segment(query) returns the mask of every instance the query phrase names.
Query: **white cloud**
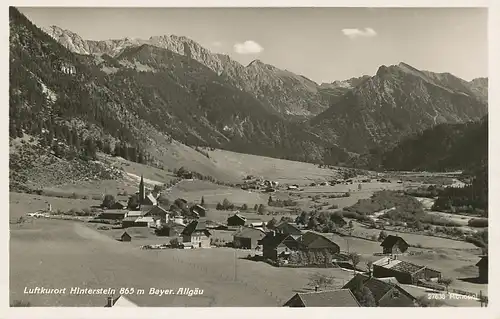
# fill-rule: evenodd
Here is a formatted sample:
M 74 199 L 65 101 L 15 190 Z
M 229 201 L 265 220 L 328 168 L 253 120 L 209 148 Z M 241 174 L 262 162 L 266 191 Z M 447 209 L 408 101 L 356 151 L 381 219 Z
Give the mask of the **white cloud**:
M 261 45 L 256 42 L 251 40 L 248 40 L 242 43 L 236 43 L 233 47 L 234 51 L 239 54 L 256 54 L 262 52 L 264 49 Z
M 342 33 L 346 36 L 352 39 L 360 37 L 373 37 L 377 35 L 376 31 L 374 29 L 370 28 L 360 29 L 357 28 L 353 29 L 342 29 Z

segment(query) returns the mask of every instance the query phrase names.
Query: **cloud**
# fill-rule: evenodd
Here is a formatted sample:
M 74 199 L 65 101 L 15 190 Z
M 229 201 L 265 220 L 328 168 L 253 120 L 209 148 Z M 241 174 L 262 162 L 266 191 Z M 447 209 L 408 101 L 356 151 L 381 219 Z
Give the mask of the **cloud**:
M 251 40 L 248 40 L 242 43 L 236 43 L 233 47 L 234 51 L 239 54 L 256 54 L 262 52 L 264 49 L 261 45 L 256 42 Z
M 357 28 L 353 29 L 343 29 L 341 30 L 344 35 L 352 39 L 360 37 L 373 37 L 377 35 L 376 31 L 374 29 L 370 28 L 360 29 Z
M 211 46 L 218 47 L 222 46 L 222 43 L 219 41 L 215 41 L 211 43 L 213 45 Z

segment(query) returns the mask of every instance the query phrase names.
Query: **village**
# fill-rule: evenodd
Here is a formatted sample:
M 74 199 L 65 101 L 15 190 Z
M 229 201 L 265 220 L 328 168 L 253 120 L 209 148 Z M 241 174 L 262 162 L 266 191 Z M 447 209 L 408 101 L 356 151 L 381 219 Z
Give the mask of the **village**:
M 363 189 L 374 179 L 379 185 L 386 185 L 399 190 L 407 180 L 363 176 L 303 184 L 285 184 L 252 176 L 245 177 L 242 183 L 234 186 L 246 192 L 253 192 L 268 197 L 268 205 L 258 204 L 250 208 L 248 204 L 236 205 L 227 200 L 215 202 L 202 198 L 193 201 L 180 197 L 168 200 L 166 195 L 176 186 L 165 187 L 149 184 L 149 189 L 141 175 L 138 190 L 128 197 L 128 201 L 115 199 L 112 194 L 104 194 L 100 205 L 87 216 L 66 216 L 53 212 L 50 203 L 47 209 L 28 214 L 27 218 L 44 219 L 69 219 L 83 221 L 87 227 L 94 230 L 131 249 L 147 250 L 162 254 L 180 250 L 192 250 L 191 256 L 196 264 L 196 253 L 208 250 L 212 252 L 234 250 L 239 259 L 254 263 L 264 263 L 278 269 L 317 269 L 322 271 L 309 275 L 308 287 L 294 294 L 291 286 L 288 300 L 279 297 L 280 306 L 297 307 L 422 307 L 445 305 L 458 305 L 487 306 L 486 288 L 488 278 L 487 255 L 477 254 L 476 263 L 469 265 L 477 269 L 477 277 L 464 284 L 439 268 L 440 259 L 428 262 L 418 257 L 428 254 L 421 244 L 409 241 L 416 235 L 402 231 L 405 225 L 392 232 L 389 221 L 376 217 L 368 222 L 353 219 L 334 212 L 328 215 L 327 229 L 321 230 L 309 221 L 293 199 L 306 189 L 315 189 L 339 185 L 349 191 L 333 193 L 323 197 L 342 200 Z M 137 305 L 126 295 L 108 297 L 106 307 L 125 305 Z M 188 172 L 182 172 L 179 183 L 196 183 L 196 179 Z M 368 233 L 364 237 L 355 234 L 357 229 L 366 229 Z M 342 281 L 335 280 L 335 274 L 340 272 Z M 309 201 L 315 202 L 315 196 L 304 197 Z M 236 259 L 234 265 L 235 279 L 237 270 Z M 432 298 L 433 294 L 448 297 Z M 333 274 L 324 273 L 330 269 Z

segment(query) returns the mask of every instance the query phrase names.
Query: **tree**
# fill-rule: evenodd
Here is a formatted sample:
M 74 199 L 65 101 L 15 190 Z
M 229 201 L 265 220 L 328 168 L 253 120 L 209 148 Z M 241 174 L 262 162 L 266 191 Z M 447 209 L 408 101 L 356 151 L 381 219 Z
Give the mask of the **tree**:
M 247 204 L 243 204 L 241 207 L 241 210 L 246 211 L 244 210 L 248 210 L 248 205 Z
M 115 203 L 115 199 L 113 195 L 105 195 L 101 206 L 105 208 L 109 208 Z
M 368 272 L 369 272 L 369 276 L 372 277 L 372 273 L 373 263 L 372 261 L 369 261 L 365 264 L 367 264 Z
M 359 264 L 360 260 L 360 255 L 354 252 L 353 252 L 349 254 L 349 259 L 352 263 L 354 270 L 355 272 L 356 270 L 356 266 Z
M 137 208 L 139 205 L 139 199 L 137 195 L 138 194 L 133 194 L 135 195 L 130 196 L 127 204 L 127 208 L 131 210 L 137 209 Z
M 254 205 L 254 210 L 257 211 L 259 207 L 259 205 L 257 204 Z
M 311 230 L 315 230 L 316 229 L 318 225 L 318 221 L 317 221 L 316 217 L 317 216 L 311 215 L 308 222 L 307 228 Z
M 354 225 L 352 220 L 350 220 L 348 224 L 348 226 L 350 229 L 354 228 Z
M 178 238 L 174 238 L 172 239 L 171 239 L 169 243 L 170 243 L 171 247 L 175 248 L 179 246 L 179 240 Z
M 268 205 L 271 206 L 273 202 L 272 196 L 270 194 L 268 200 Z
M 328 286 L 332 285 L 334 281 L 332 277 L 328 276 L 318 273 L 313 273 L 309 278 L 309 285 L 311 286 L 327 288 Z
M 277 221 L 274 217 L 270 220 L 269 220 L 267 224 L 266 223 L 267 228 L 272 229 L 274 229 L 277 223 Z
M 384 238 L 387 238 L 387 233 L 385 231 L 381 231 L 379 234 L 378 239 L 378 241 L 382 241 L 386 239 Z
M 297 216 L 296 221 L 297 224 L 306 225 L 307 221 L 307 212 L 304 211 L 303 210 L 299 216 Z
M 204 196 L 202 196 L 200 203 L 201 206 L 205 207 L 205 203 Z
M 260 204 L 258 208 L 258 213 L 262 214 L 265 213 L 266 209 L 264 205 L 262 204 Z
M 368 288 L 363 285 L 361 281 L 359 281 L 358 286 L 353 290 L 353 294 L 361 305 L 361 306 L 366 307 L 376 307 L 376 302 L 374 297 L 372 293 Z
M 446 288 L 447 293 L 449 287 L 453 281 L 453 280 L 454 279 L 450 278 L 443 277 L 438 280 L 438 283 L 443 284 Z

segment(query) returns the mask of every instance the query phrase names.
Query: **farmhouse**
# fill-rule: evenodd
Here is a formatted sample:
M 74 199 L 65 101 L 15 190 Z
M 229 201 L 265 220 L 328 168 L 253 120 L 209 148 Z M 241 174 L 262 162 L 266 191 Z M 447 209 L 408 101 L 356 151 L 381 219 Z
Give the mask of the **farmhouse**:
M 295 238 L 297 238 L 302 235 L 302 231 L 300 230 L 296 224 L 294 224 L 287 222 L 283 222 L 281 223 L 275 227 L 276 232 L 278 233 L 290 235 L 294 237 Z
M 340 290 L 320 291 L 304 293 L 297 293 L 289 300 L 284 304 L 284 307 L 360 307 L 360 305 L 353 294 L 350 289 L 338 289 Z
M 106 210 L 99 214 L 98 219 L 117 220 L 121 220 L 125 218 L 126 214 L 127 213 L 121 210 Z
M 478 267 L 479 271 L 479 279 L 483 282 L 488 282 L 488 256 L 486 255 L 484 256 L 482 256 L 480 260 L 476 265 Z
M 416 284 L 420 280 L 436 280 L 441 277 L 441 273 L 438 271 L 424 266 L 416 265 L 412 263 L 400 260 L 394 259 L 390 257 L 385 257 L 373 263 L 373 276 L 378 278 L 395 277 L 400 283 L 407 284 Z
M 258 245 L 258 241 L 264 238 L 266 234 L 260 230 L 255 228 L 243 227 L 233 235 L 233 247 L 238 248 L 251 249 L 255 249 Z
M 153 227 L 156 225 L 156 221 L 153 217 L 149 216 L 143 216 L 139 217 L 135 220 L 134 225 L 136 227 Z
M 193 215 L 199 218 L 200 217 L 206 217 L 206 208 L 198 204 L 197 204 L 193 206 L 192 206 L 190 210 Z
M 303 245 L 302 249 L 309 251 L 327 251 L 332 254 L 336 254 L 340 253 L 340 247 L 335 243 L 321 234 L 312 231 L 308 231 L 300 237 L 299 241 Z
M 258 242 L 258 244 L 263 246 L 263 258 L 270 259 L 276 261 L 280 257 L 286 258 L 290 255 L 291 251 L 299 250 L 300 244 L 293 236 L 287 234 L 279 233 L 274 231 L 267 233 L 265 237 Z
M 193 246 L 193 248 L 210 248 L 210 239 L 211 233 L 207 229 L 204 221 L 199 220 L 195 220 L 188 224 L 182 232 L 183 240 L 184 245 L 188 244 Z
M 109 207 L 110 209 L 121 210 L 127 208 L 127 204 L 123 202 L 117 201 L 115 202 Z
M 168 222 L 169 218 L 169 212 L 160 206 L 153 206 L 148 212 L 143 215 L 144 216 L 158 217 L 161 221 L 165 223 Z
M 241 215 L 237 213 L 234 214 L 234 215 L 227 218 L 227 225 L 230 226 L 244 226 L 247 220 L 246 217 Z
M 392 235 L 388 235 L 381 244 L 383 248 L 383 253 L 386 254 L 399 254 L 403 253 L 409 248 L 409 244 L 401 237 Z
M 138 307 L 137 304 L 134 303 L 125 297 L 125 296 L 120 295 L 116 298 L 110 297 L 107 298 L 107 302 L 105 306 L 106 307 Z
M 373 295 L 376 306 L 381 307 L 416 307 L 416 298 L 398 285 L 390 282 L 381 280 L 361 274 L 358 274 L 342 287 L 344 289 L 350 289 L 354 296 L 361 287 L 367 287 Z M 358 302 L 362 303 L 362 300 L 358 299 Z
M 126 232 L 124 232 L 121 236 L 121 241 L 124 242 L 130 242 L 131 240 L 131 236 Z
M 156 233 L 159 236 L 177 237 L 181 235 L 185 227 L 184 225 L 173 222 L 170 222 L 165 225 L 157 230 Z

